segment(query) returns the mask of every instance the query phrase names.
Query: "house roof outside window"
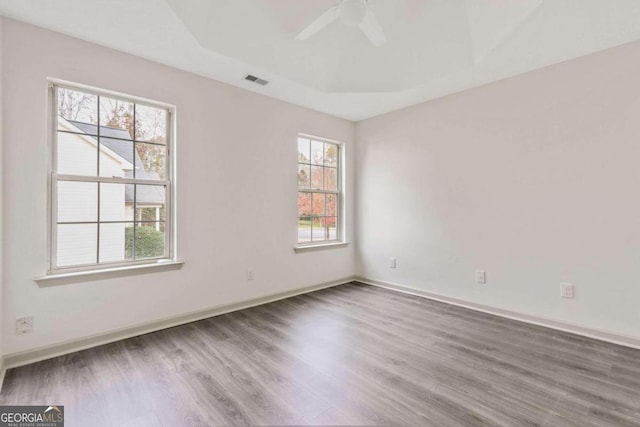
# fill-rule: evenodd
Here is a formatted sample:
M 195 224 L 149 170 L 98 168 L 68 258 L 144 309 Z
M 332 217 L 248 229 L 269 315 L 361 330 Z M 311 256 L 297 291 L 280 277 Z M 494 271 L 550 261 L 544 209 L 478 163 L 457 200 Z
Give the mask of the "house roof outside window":
M 136 170 L 136 178 L 151 180 L 161 180 L 156 172 L 149 172 L 144 169 L 142 160 L 137 151 L 133 149 L 132 145 L 131 136 L 127 130 L 102 126 L 100 126 L 100 143 L 133 165 L 134 163 Z M 137 204 L 163 204 L 165 201 L 165 193 L 162 186 L 138 185 L 137 192 Z M 97 135 L 97 125 L 81 122 L 68 120 L 68 122 L 86 134 L 96 142 L 96 138 L 92 135 Z M 132 184 L 125 187 L 125 199 L 127 203 L 133 203 L 134 199 L 133 188 Z M 133 178 L 133 171 L 128 169 L 125 173 L 125 177 L 129 178 Z M 131 144 L 127 144 L 126 141 L 131 141 Z

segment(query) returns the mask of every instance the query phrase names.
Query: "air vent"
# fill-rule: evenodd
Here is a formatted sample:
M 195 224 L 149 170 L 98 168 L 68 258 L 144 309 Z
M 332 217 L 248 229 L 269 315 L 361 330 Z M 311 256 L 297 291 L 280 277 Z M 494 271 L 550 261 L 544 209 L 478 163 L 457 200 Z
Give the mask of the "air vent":
M 255 76 L 249 74 L 245 76 L 245 80 L 247 80 L 264 86 L 268 84 L 270 82 L 268 81 Z

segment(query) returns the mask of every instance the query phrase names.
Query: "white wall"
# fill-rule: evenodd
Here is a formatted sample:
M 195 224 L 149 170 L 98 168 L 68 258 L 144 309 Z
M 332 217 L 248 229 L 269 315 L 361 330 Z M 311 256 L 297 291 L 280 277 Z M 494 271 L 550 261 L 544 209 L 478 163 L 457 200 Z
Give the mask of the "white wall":
M 358 159 L 357 205 L 358 273 L 371 279 L 390 282 L 470 302 L 640 338 L 640 285 L 640 83 L 640 43 L 634 43 L 357 123 Z M 577 300 L 559 299 L 559 282 L 573 282 L 577 287 Z M 475 269 L 487 270 L 488 282 L 485 286 L 473 283 Z M 398 257 L 396 270 L 389 269 L 388 257 Z
M 344 278 L 354 274 L 354 247 L 295 255 L 293 248 L 296 243 L 296 190 L 297 132 L 303 132 L 346 142 L 348 175 L 353 173 L 354 124 L 171 68 L 14 21 L 4 20 L 2 29 L 4 61 L 2 67 L 4 90 L 5 157 L 4 194 L 7 209 L 4 248 L 5 273 L 4 354 L 12 353 L 203 309 Z M 33 280 L 44 273 L 46 258 L 47 138 L 46 113 L 47 77 L 63 79 L 177 105 L 178 127 L 178 256 L 187 262 L 182 270 L 40 288 Z M 35 315 L 35 333 L 16 337 L 12 327 L 16 317 Z M 351 183 L 346 189 L 349 208 L 347 218 L 348 240 L 353 240 L 353 189 Z M 255 268 L 255 281 L 247 282 L 245 278 L 246 267 Z

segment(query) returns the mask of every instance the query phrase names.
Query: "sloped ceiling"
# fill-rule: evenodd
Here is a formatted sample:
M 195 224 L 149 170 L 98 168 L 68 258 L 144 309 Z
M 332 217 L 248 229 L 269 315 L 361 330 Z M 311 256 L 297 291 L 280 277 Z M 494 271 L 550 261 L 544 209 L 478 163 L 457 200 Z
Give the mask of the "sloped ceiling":
M 267 95 L 351 120 L 358 120 L 625 43 L 640 39 L 640 1 L 630 0 L 369 0 L 369 6 L 374 11 L 388 38 L 388 43 L 378 48 L 372 46 L 357 28 L 347 27 L 337 20 L 306 41 L 295 41 L 295 35 L 337 1 L 329 0 L 43 0 L 0 0 L 0 14 L 167 64 Z M 270 84 L 264 88 L 242 79 L 248 73 L 270 80 Z

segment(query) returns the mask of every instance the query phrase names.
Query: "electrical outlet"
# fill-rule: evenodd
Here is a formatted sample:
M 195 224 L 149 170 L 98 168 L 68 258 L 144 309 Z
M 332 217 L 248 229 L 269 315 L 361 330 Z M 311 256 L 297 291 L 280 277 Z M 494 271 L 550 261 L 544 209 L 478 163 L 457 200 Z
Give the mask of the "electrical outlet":
M 246 272 L 246 277 L 248 281 L 254 280 L 254 269 L 252 268 L 248 268 Z
M 486 272 L 481 270 L 476 270 L 475 275 L 476 279 L 476 283 L 481 284 L 486 284 Z
M 575 299 L 575 287 L 573 284 L 569 283 L 560 283 L 560 294 L 561 298 L 571 299 Z
M 390 268 L 395 269 L 397 264 L 397 262 L 396 258 L 390 258 Z
M 34 316 L 29 316 L 16 319 L 15 330 L 15 335 L 21 335 L 31 333 L 33 330 Z

